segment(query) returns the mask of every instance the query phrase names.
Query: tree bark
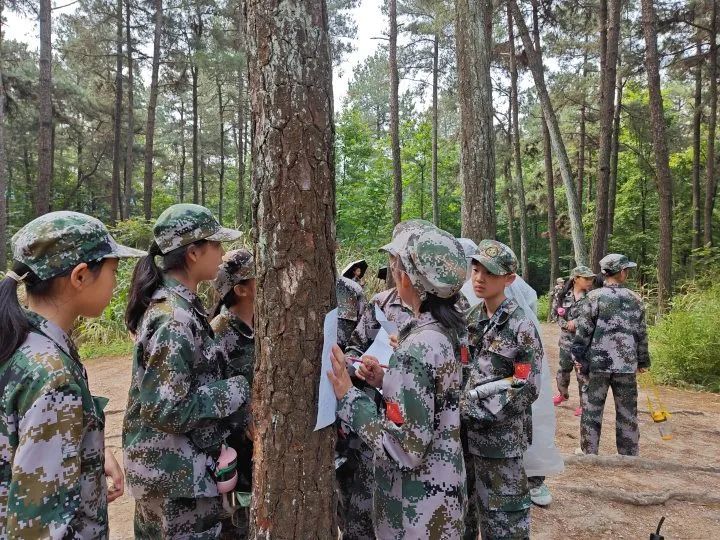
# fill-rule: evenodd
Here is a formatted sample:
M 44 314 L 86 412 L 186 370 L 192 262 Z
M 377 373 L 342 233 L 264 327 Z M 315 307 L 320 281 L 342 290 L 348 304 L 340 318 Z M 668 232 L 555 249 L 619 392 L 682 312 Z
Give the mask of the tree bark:
M 611 147 L 611 163 L 609 193 L 608 218 L 608 241 L 614 230 L 614 222 L 616 205 L 618 172 L 619 148 L 619 142 L 621 123 L 621 116 L 623 89 L 624 86 L 622 76 L 618 76 L 613 123 L 613 131 Z
M 335 430 L 333 426 L 314 432 L 323 341 L 323 322 L 326 313 L 335 305 L 335 216 L 333 98 L 327 9 L 325 0 L 247 0 L 246 6 L 250 96 L 252 111 L 253 209 L 257 291 L 255 314 L 256 362 L 253 395 L 253 414 L 256 424 L 251 521 L 251 537 L 280 539 L 324 539 L 336 537 L 334 490 L 334 456 Z
M 193 64 L 191 67 L 192 81 L 192 107 L 193 111 L 192 115 L 193 119 L 192 132 L 192 147 L 193 155 L 192 159 L 193 177 L 193 204 L 200 204 L 199 167 L 199 158 L 198 154 L 199 148 L 198 90 L 198 81 L 199 71 L 197 65 Z
M 181 106 L 180 111 L 180 130 L 181 152 L 181 157 L 179 173 L 179 199 L 182 204 L 184 202 L 185 186 L 186 150 L 185 127 L 185 103 L 182 97 L 180 101 Z
M 717 181 L 715 177 L 715 141 L 717 117 L 717 56 L 718 52 L 717 39 L 717 22 L 718 0 L 712 0 L 712 5 L 710 31 L 710 44 L 708 68 L 710 115 L 709 113 L 708 132 L 706 173 L 706 187 L 704 213 L 703 241 L 705 245 L 713 245 L 712 222 Z
M 222 92 L 222 84 L 219 76 L 216 80 L 218 92 L 219 124 L 219 143 L 220 157 L 219 180 L 219 199 L 218 218 L 220 223 L 223 223 L 224 184 L 225 170 L 225 134 L 224 111 L 224 106 Z
M 153 165 L 154 140 L 157 102 L 159 87 L 159 72 L 161 40 L 164 22 L 162 0 L 155 0 L 153 51 L 151 78 L 147 114 L 147 121 L 144 156 L 143 204 L 144 218 L 149 221 L 152 217 L 152 203 L 154 170 Z M 184 123 L 181 119 L 182 125 L 182 133 L 184 138 Z M 183 154 L 184 152 L 184 140 L 183 142 Z M 184 167 L 184 155 L 183 157 L 183 169 Z
M 519 108 L 517 60 L 516 55 L 512 12 L 509 4 L 507 10 L 508 34 L 510 53 L 509 53 L 510 89 L 512 148 L 515 171 L 515 183 L 518 201 L 520 222 L 520 263 L 522 276 L 525 281 L 529 281 L 527 213 L 526 207 L 520 146 Z
M 238 94 L 237 111 L 237 143 L 238 165 L 237 177 L 238 199 L 236 214 L 236 221 L 238 225 L 242 227 L 245 223 L 245 184 L 244 180 L 245 172 L 245 125 L 246 121 L 245 114 L 245 71 L 242 67 L 238 69 L 237 78 L 237 90 Z M 239 7 L 236 19 L 237 29 L 237 46 L 238 50 L 246 51 L 245 45 L 243 37 L 243 10 Z
M 694 107 L 693 126 L 693 155 L 692 178 L 692 225 L 693 229 L 692 244 L 692 249 L 695 250 L 701 247 L 702 235 L 701 185 L 700 174 L 701 143 L 702 99 L 702 42 L 700 37 L 698 36 L 696 44 L 696 56 L 698 59 L 695 71 Z M 691 273 L 694 273 L 694 267 L 695 257 L 691 257 Z
M 10 191 L 9 187 L 8 174 L 7 157 L 5 139 L 5 123 L 6 119 L 5 102 L 5 91 L 3 77 L 3 65 L 0 61 L 0 268 L 4 271 L 7 267 L 7 235 L 8 207 L 6 194 Z M 2 58 L 2 47 L 4 38 L 2 25 L 4 8 L 4 1 L 0 0 L 0 58 Z
M 613 124 L 617 81 L 617 69 L 620 29 L 620 16 L 621 0 L 600 0 L 601 73 L 600 96 L 600 127 L 597 177 L 596 181 L 595 214 L 594 230 L 591 251 L 591 265 L 596 272 L 600 270 L 599 261 L 607 254 L 609 207 L 609 196 Z
M 126 154 L 124 176 L 124 208 L 123 219 L 129 219 L 131 212 L 131 202 L 133 198 L 132 187 L 134 163 L 134 86 L 133 60 L 132 55 L 133 51 L 131 29 L 131 11 L 130 0 L 126 0 L 126 10 L 125 17 L 128 73 L 128 100 L 126 146 L 125 150 Z
M 659 57 L 657 47 L 657 24 L 653 0 L 641 0 L 642 25 L 646 44 L 645 65 L 648 78 L 649 103 L 655 164 L 655 173 L 660 205 L 660 242 L 658 258 L 658 305 L 661 313 L 667 310 L 672 290 L 672 224 L 673 192 L 665 128 L 659 69 Z
M 456 49 L 458 76 L 458 93 L 460 108 L 460 173 L 462 184 L 462 235 L 477 242 L 486 238 L 496 238 L 495 186 L 495 159 L 493 117 L 492 84 L 490 73 L 492 50 L 492 0 L 456 0 Z
M 388 0 L 390 25 L 389 42 L 390 99 L 390 123 L 391 145 L 393 168 L 393 223 L 398 224 L 402 217 L 402 200 L 403 196 L 399 130 L 399 74 L 397 60 L 397 39 L 398 35 L 397 20 L 397 0 Z
M 587 118 L 587 101 L 585 80 L 587 80 L 588 71 L 587 67 L 588 57 L 588 34 L 585 37 L 585 45 L 583 55 L 583 66 L 582 70 L 583 84 L 583 94 L 580 115 L 579 138 L 578 163 L 577 196 L 580 207 L 580 211 L 582 214 L 582 209 L 584 189 L 586 151 L 586 144 L 587 136 L 586 132 Z
M 110 221 L 114 224 L 120 216 L 120 174 L 122 146 L 121 140 L 123 81 L 123 76 L 122 72 L 123 66 L 122 48 L 123 40 L 123 17 L 122 12 L 123 0 L 116 0 L 116 63 L 115 86 L 115 99 L 113 117 L 114 132 L 113 139 L 113 160 L 111 186 L 111 210 Z
M 541 55 L 533 46 L 529 32 L 523 16 L 515 0 L 507 0 L 511 3 L 514 18 L 526 52 L 545 120 L 548 126 L 554 154 L 556 157 L 565 188 L 574 250 L 574 256 L 578 265 L 587 264 L 587 254 L 579 204 L 571 171 L 570 164 L 555 112 L 552 106 L 545 81 Z
M 432 183 L 431 189 L 433 222 L 436 226 L 440 226 L 440 215 L 438 191 L 438 93 L 439 51 L 439 34 L 436 32 L 433 43 L 433 71 L 432 75 L 433 79 L 432 100 L 432 163 L 431 167 Z
M 38 171 L 35 201 L 35 215 L 39 216 L 50 211 L 50 192 L 52 181 L 52 138 L 53 122 L 52 99 L 52 69 L 51 12 L 52 8 L 51 0 L 40 0 L 39 7 L 40 46 L 38 99 L 39 103 L 38 118 L 39 122 L 38 137 Z

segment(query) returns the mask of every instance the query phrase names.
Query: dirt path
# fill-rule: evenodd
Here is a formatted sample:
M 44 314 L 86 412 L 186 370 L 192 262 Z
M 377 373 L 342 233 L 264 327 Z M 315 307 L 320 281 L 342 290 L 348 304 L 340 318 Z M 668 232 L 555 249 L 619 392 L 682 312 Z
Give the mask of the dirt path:
M 641 456 L 652 463 L 645 469 L 614 466 L 601 466 L 575 461 L 567 465 L 565 472 L 547 479 L 555 500 L 548 508 L 533 508 L 532 525 L 534 539 L 647 539 L 662 515 L 667 517 L 662 531 L 666 539 L 706 540 L 720 537 L 720 395 L 669 388 L 661 388 L 662 397 L 667 407 L 676 413 L 671 421 L 675 439 L 663 442 L 644 407 L 644 393 L 640 393 Z M 121 459 L 120 431 L 130 377 L 130 358 L 98 358 L 87 363 L 93 393 L 111 398 L 106 410 L 107 420 L 106 442 Z M 571 389 L 571 399 L 557 409 L 556 443 L 565 457 L 570 457 L 579 446 L 579 418 L 573 416 L 574 409 L 579 405 L 576 384 Z M 132 538 L 132 500 L 125 496 L 110 505 L 111 539 Z M 608 398 L 603 426 L 601 456 L 615 455 L 614 426 L 614 411 L 612 399 Z M 672 491 L 687 500 L 672 499 L 665 503 L 643 506 L 608 500 L 619 495 L 662 495 Z M 557 329 L 548 324 L 543 331 L 553 374 L 557 366 Z M 673 464 L 705 470 L 673 470 Z

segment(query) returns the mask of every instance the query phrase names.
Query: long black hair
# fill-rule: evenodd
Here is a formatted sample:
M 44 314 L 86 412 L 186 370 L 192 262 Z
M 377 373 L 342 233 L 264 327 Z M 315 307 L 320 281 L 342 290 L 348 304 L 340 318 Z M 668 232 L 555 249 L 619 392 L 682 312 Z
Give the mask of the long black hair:
M 455 332 L 457 334 L 461 334 L 467 326 L 466 320 L 463 314 L 457 309 L 456 304 L 459 298 L 459 293 L 447 298 L 441 298 L 428 292 L 426 297 L 422 302 L 419 309 L 419 313 L 429 312 L 435 320 L 448 329 Z
M 135 334 L 156 290 L 163 284 L 163 273 L 172 270 L 187 270 L 186 252 L 192 246 L 201 246 L 208 240 L 200 240 L 178 248 L 164 255 L 163 256 L 157 243 L 153 241 L 148 250 L 148 254 L 139 261 L 134 270 L 131 282 L 128 303 L 125 314 L 126 326 L 131 333 Z M 162 255 L 162 269 L 155 263 L 155 257 Z
M 17 292 L 18 282 L 10 277 L 5 277 L 0 282 L 0 329 L 1 338 L 0 343 L 0 365 L 4 364 L 24 342 L 30 330 L 30 325 L 19 301 Z M 39 279 L 35 273 L 28 267 L 20 262 L 14 261 L 12 271 L 19 276 L 25 275 L 23 281 L 28 295 L 38 299 L 46 298 L 51 296 L 54 282 L 59 278 L 70 275 L 75 267 L 71 267 L 60 274 L 51 278 L 44 280 Z M 89 269 L 93 274 L 97 275 L 101 269 L 106 259 L 87 263 Z

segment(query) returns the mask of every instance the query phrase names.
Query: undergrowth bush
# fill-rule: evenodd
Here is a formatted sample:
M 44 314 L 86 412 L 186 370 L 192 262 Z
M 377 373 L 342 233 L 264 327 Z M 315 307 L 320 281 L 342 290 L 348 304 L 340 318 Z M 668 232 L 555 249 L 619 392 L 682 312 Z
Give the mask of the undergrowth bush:
M 716 283 L 706 287 L 698 286 L 697 282 L 690 282 L 674 298 L 670 312 L 649 329 L 650 347 L 652 363 L 652 371 L 657 380 L 670 384 L 685 383 L 701 386 L 709 391 L 720 392 L 720 333 L 717 328 L 720 317 L 720 284 Z

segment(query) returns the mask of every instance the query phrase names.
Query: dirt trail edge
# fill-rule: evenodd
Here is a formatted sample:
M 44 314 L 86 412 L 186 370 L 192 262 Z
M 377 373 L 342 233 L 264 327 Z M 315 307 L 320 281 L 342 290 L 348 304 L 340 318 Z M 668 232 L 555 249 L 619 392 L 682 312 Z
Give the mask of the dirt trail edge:
M 720 395 L 665 387 L 660 388 L 662 399 L 672 414 L 673 441 L 663 441 L 648 414 L 644 392 L 640 392 L 639 403 L 641 431 L 640 458 L 628 459 L 616 455 L 614 435 L 614 406 L 610 396 L 605 413 L 599 458 L 574 455 L 579 445 L 579 419 L 572 414 L 578 405 L 577 386 L 573 380 L 570 400 L 557 408 L 556 444 L 565 458 L 565 472 L 546 479 L 555 500 L 546 508 L 532 508 L 532 539 L 646 539 L 655 529 L 661 517 L 667 516 L 662 532 L 666 539 L 706 540 L 720 538 Z M 127 357 L 97 358 L 86 362 L 93 393 L 111 398 L 106 410 L 106 443 L 121 461 L 121 427 L 130 379 L 131 359 Z M 133 500 L 125 495 L 110 505 L 110 539 L 133 539 Z M 543 325 L 543 337 L 553 375 L 558 364 L 557 329 L 554 325 Z

